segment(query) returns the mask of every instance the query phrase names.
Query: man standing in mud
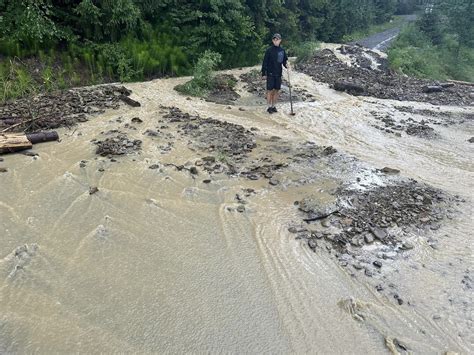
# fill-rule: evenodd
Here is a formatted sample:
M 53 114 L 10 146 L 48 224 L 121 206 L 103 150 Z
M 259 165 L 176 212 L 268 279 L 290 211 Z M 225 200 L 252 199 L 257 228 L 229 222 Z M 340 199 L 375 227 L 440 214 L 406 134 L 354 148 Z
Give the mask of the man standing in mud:
M 272 45 L 266 50 L 262 66 L 262 77 L 264 81 L 266 78 L 267 100 L 268 107 L 267 112 L 271 114 L 277 112 L 276 105 L 279 95 L 279 90 L 281 89 L 282 73 L 282 65 L 289 70 L 289 65 L 287 56 L 285 50 L 280 46 L 281 42 L 281 34 L 275 33 L 272 38 Z

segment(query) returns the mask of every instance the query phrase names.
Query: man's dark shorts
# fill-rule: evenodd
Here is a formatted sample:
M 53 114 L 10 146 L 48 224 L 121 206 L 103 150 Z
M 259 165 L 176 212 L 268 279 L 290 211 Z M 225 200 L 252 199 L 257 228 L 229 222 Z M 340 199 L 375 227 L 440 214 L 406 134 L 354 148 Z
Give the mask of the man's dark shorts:
M 268 91 L 273 90 L 280 90 L 281 88 L 281 83 L 282 79 L 281 76 L 274 76 L 268 75 L 267 78 L 267 85 L 266 83 L 267 89 Z

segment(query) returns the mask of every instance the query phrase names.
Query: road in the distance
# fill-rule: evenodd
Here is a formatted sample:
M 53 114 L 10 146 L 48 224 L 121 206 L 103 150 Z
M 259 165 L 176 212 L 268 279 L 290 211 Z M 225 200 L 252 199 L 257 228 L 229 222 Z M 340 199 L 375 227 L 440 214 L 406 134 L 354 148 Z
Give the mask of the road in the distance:
M 373 35 L 357 41 L 353 42 L 354 43 L 359 44 L 365 47 L 382 51 L 386 51 L 389 47 L 393 40 L 397 37 L 401 30 L 402 26 L 390 29 Z M 416 15 L 404 15 L 405 23 L 410 22 L 416 20 Z

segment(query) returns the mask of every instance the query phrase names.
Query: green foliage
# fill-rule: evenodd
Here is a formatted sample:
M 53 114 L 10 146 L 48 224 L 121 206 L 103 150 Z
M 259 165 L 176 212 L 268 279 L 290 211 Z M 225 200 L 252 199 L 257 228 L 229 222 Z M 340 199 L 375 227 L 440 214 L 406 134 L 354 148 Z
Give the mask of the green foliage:
M 397 0 L 396 14 L 401 15 L 405 15 L 414 13 L 417 8 L 418 1 L 416 0 Z
M 320 44 L 318 42 L 312 41 L 307 41 L 309 42 L 304 42 L 297 45 L 289 48 L 287 53 L 291 56 L 296 56 L 297 58 L 296 63 L 302 62 L 305 61 L 314 55 L 315 52 L 318 48 Z
M 217 67 L 222 58 L 220 54 L 207 50 L 199 59 L 197 63 L 194 68 L 193 74 L 193 78 L 189 81 L 182 85 L 179 85 L 175 87 L 176 90 L 182 93 L 194 96 L 203 96 L 209 92 L 213 88 L 214 84 L 214 71 Z
M 417 22 L 417 26 L 421 32 L 425 34 L 434 45 L 440 44 L 442 40 L 442 33 L 441 18 L 437 11 L 432 12 L 427 12 L 423 14 Z
M 32 94 L 37 91 L 37 87 L 28 72 L 22 67 L 21 63 L 12 60 L 0 63 L 0 101 L 4 101 L 15 98 Z
M 407 27 L 400 35 L 391 48 L 388 54 L 391 67 L 396 70 L 405 74 L 424 78 L 428 78 L 440 80 L 452 79 L 470 81 L 474 81 L 474 49 L 460 44 L 458 38 L 457 34 L 449 33 L 443 36 L 439 43 L 435 44 L 429 35 L 419 27 L 419 22 Z
M 2 15 L 0 19 L 0 30 L 2 37 L 7 36 L 11 39 L 26 43 L 30 45 L 38 42 L 40 43 L 54 41 L 61 39 L 67 38 L 66 33 L 53 21 L 53 7 L 50 1 L 46 0 L 19 0 L 13 1 L 9 0 L 0 2 L 0 8 Z

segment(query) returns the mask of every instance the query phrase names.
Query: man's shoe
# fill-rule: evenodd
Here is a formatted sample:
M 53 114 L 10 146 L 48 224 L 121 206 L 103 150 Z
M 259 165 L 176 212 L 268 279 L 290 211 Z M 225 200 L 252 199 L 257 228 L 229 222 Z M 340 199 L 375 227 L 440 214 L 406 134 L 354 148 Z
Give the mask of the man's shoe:
M 278 112 L 276 108 L 277 107 L 271 107 L 272 112 L 274 113 Z
M 271 114 L 272 112 L 273 114 L 273 110 L 272 107 L 269 107 L 267 110 L 267 112 Z

